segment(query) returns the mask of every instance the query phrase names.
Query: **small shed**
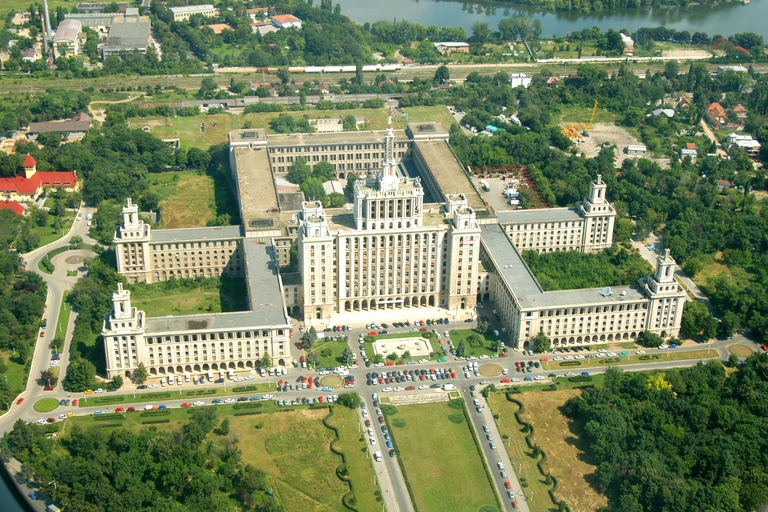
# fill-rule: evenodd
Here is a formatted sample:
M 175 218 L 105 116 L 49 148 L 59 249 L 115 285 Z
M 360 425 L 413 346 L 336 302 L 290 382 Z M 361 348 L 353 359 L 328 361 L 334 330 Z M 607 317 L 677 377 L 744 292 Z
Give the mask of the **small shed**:
M 645 145 L 628 145 L 626 148 L 626 153 L 629 155 L 638 155 L 643 156 L 647 153 L 646 152 L 647 149 Z

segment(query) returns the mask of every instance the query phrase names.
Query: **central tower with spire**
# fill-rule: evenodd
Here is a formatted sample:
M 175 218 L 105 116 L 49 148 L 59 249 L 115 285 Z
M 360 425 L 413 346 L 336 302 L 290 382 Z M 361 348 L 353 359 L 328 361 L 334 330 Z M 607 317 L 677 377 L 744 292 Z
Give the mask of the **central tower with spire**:
M 390 116 L 384 139 L 384 148 L 381 171 L 377 177 L 358 180 L 355 184 L 354 217 L 357 230 L 379 230 L 421 227 L 424 191 L 418 178 L 409 178 L 399 175 L 399 165 L 395 158 L 395 137 Z

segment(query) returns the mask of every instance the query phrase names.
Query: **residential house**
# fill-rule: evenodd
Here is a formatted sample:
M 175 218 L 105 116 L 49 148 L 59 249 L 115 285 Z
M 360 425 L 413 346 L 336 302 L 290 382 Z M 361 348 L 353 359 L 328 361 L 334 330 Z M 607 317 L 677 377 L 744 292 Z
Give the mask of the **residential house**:
M 729 189 L 733 187 L 732 183 L 730 181 L 726 180 L 716 180 L 715 184 L 716 184 L 717 188 L 722 190 L 725 189 Z
M 725 146 L 729 151 L 733 149 L 743 151 L 749 156 L 753 158 L 757 157 L 759 153 L 761 145 L 758 141 L 753 139 L 750 135 L 737 134 L 732 132 L 727 137 Z
M 692 107 L 689 98 L 683 93 L 678 93 L 675 97 L 673 101 L 674 106 L 678 110 L 686 109 Z
M 275 7 L 260 7 L 258 8 L 246 9 L 246 14 L 253 20 L 262 19 L 268 17 L 271 8 L 273 11 Z
M 707 110 L 705 114 L 705 117 L 710 124 L 717 128 L 726 125 L 727 121 L 727 114 L 725 109 L 719 103 L 715 102 L 707 106 Z
M 38 56 L 35 48 L 31 48 L 21 52 L 21 60 L 25 62 L 33 62 L 37 60 Z
M 559 85 L 563 82 L 562 81 L 559 77 L 555 76 L 551 76 L 547 79 L 546 83 L 551 86 L 555 86 Z
M 719 76 L 728 71 L 732 71 L 736 73 L 747 73 L 748 69 L 743 66 L 739 65 L 725 65 L 723 66 L 718 66 L 717 76 Z
M 274 25 L 279 29 L 294 27 L 301 30 L 302 22 L 299 18 L 290 14 L 273 16 L 272 15 L 271 19 Z
M 620 33 L 620 35 L 624 44 L 624 51 L 628 53 L 630 53 L 634 51 L 634 40 L 629 36 L 623 33 Z
M 270 21 L 262 21 L 258 22 L 252 23 L 250 25 L 253 33 L 257 33 L 257 32 L 263 36 L 264 35 L 271 32 L 277 32 L 279 29 Z
M 666 109 L 660 108 L 652 111 L 652 115 L 655 117 L 663 116 L 669 118 L 673 118 L 675 114 L 675 110 L 673 109 Z
M 743 121 L 747 119 L 748 116 L 747 109 L 741 104 L 736 105 L 732 110 L 736 115 L 739 119 Z
M 681 160 L 685 158 L 686 156 L 691 158 L 692 161 L 695 162 L 697 158 L 697 149 L 695 143 L 687 143 L 685 147 L 681 149 Z

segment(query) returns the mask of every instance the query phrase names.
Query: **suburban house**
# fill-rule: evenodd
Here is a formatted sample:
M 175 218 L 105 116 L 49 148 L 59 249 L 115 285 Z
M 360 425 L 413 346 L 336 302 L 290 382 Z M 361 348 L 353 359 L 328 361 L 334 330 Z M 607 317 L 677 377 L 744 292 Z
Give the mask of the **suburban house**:
M 436 42 L 432 44 L 442 55 L 446 55 L 453 52 L 460 52 L 469 53 L 469 44 L 465 42 Z
M 647 149 L 645 145 L 628 145 L 626 148 L 626 153 L 629 155 L 645 156 Z
M 697 149 L 695 143 L 687 143 L 685 147 L 681 149 L 681 160 L 685 158 L 686 156 L 690 157 L 693 162 L 695 162 L 697 158 Z
M 722 190 L 725 189 L 729 189 L 733 186 L 731 182 L 727 180 L 723 180 L 719 179 L 721 180 L 716 180 L 715 184 L 716 184 L 717 188 Z
M 71 192 L 76 191 L 78 187 L 76 171 L 68 172 L 36 172 L 36 161 L 29 153 L 23 162 L 24 172 L 13 178 L 0 178 L 0 195 L 9 201 L 34 201 L 39 197 L 45 187 L 51 187 L 62 188 L 66 191 Z
M 749 156 L 753 158 L 757 157 L 759 153 L 761 145 L 758 141 L 753 139 L 750 135 L 737 134 L 732 132 L 727 136 L 725 145 L 728 150 L 735 149 L 743 151 Z
M 268 16 L 270 9 L 274 9 L 274 7 L 261 7 L 257 8 L 246 9 L 246 13 L 251 19 L 255 21 L 258 19 L 262 19 Z
M 514 72 L 510 74 L 510 84 L 512 88 L 520 86 L 527 88 L 531 83 L 532 79 L 533 78 L 526 73 L 520 72 Z
M 559 85 L 563 82 L 562 81 L 559 77 L 555 76 L 550 76 L 546 81 L 547 85 L 554 86 Z
M 691 104 L 689 98 L 683 93 L 679 93 L 674 97 L 673 103 L 676 109 L 680 110 L 686 108 L 690 108 Z
M 271 17 L 272 23 L 279 29 L 294 27 L 301 30 L 302 22 L 299 18 L 290 14 L 285 15 L 279 15 Z
M 736 105 L 732 110 L 740 120 L 746 120 L 748 116 L 747 109 L 741 104 Z
M 669 118 L 673 118 L 675 114 L 675 110 L 673 109 L 666 109 L 660 108 L 652 111 L 652 115 L 655 117 L 662 116 Z
M 710 124 L 717 128 L 719 128 L 727 123 L 727 114 L 725 109 L 719 103 L 715 102 L 707 106 L 707 110 L 705 114 L 705 117 Z
M 28 130 L 27 137 L 30 140 L 35 140 L 40 132 L 57 132 L 64 133 L 68 139 L 77 139 L 82 138 L 91 126 L 91 117 L 83 112 L 75 116 L 70 120 L 65 121 L 39 122 L 31 123 Z
M 718 66 L 717 76 L 719 76 L 728 71 L 732 71 L 736 73 L 747 73 L 748 69 L 743 66 L 739 65 L 725 65 L 723 66 Z

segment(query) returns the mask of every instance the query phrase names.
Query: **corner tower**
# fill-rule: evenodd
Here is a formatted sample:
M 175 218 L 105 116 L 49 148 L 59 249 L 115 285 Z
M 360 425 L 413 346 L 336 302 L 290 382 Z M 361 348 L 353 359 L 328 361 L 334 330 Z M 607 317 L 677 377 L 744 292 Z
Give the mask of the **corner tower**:
M 109 371 L 107 377 L 111 378 L 117 375 L 130 377 L 131 371 L 135 369 L 141 361 L 141 352 L 144 343 L 145 321 L 144 312 L 132 307 L 130 299 L 130 291 L 123 289 L 122 283 L 117 283 L 117 289 L 112 295 L 113 310 L 105 317 L 102 328 L 102 336 L 104 340 L 105 354 L 107 362 L 107 368 L 120 368 L 120 370 Z M 120 372 L 125 372 L 124 376 Z
M 139 217 L 137 205 L 133 204 L 131 198 L 127 198 L 126 205 L 122 208 L 123 224 L 115 229 L 113 240 L 116 248 L 117 270 L 133 283 L 140 282 L 151 282 L 150 253 L 150 226 L 145 224 Z
M 646 329 L 665 338 L 679 335 L 679 327 L 681 323 L 683 306 L 687 295 L 674 278 L 674 274 L 676 263 L 670 254 L 670 250 L 666 249 L 664 255 L 658 257 L 654 274 L 640 280 L 639 282 L 645 293 L 650 299 L 646 325 Z
M 602 176 L 598 174 L 596 180 L 590 183 L 590 190 L 589 197 L 576 204 L 584 218 L 583 233 L 583 252 L 594 252 L 602 250 L 611 246 L 616 213 L 613 207 L 606 199 L 607 186 L 602 180 Z

